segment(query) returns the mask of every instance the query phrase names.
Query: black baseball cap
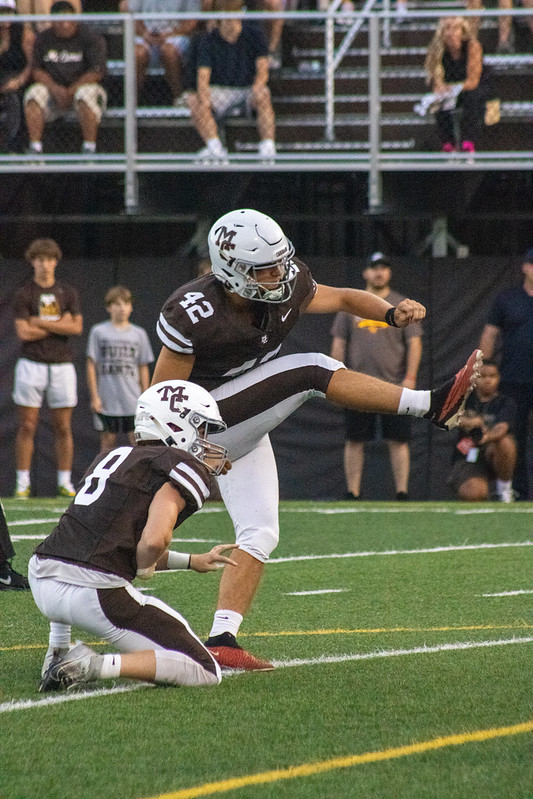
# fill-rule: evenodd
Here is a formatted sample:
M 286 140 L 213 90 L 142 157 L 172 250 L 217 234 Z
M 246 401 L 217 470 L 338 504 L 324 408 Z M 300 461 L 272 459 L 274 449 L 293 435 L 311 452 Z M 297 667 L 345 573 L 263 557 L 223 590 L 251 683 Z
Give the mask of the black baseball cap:
M 380 265 L 385 266 L 391 268 L 391 261 L 387 256 L 380 252 L 374 252 L 369 258 L 367 262 L 367 268 L 376 267 Z
M 58 14 L 75 13 L 74 6 L 67 0 L 57 0 L 51 5 L 50 10 L 50 14 Z

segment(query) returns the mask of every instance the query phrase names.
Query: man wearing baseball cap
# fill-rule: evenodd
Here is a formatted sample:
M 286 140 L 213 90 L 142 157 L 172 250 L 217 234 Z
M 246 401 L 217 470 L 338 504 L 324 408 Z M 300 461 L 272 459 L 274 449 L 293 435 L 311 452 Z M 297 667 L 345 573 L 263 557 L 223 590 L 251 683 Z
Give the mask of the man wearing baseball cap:
M 331 331 L 333 338 L 331 356 L 345 362 L 349 369 L 353 369 L 410 389 L 415 388 L 418 369 L 422 352 L 422 329 L 420 323 L 415 323 L 406 328 L 393 328 L 381 322 L 367 320 L 341 311 L 335 318 Z M 410 466 L 410 418 L 345 410 L 346 436 L 344 455 L 345 472 L 348 491 L 345 498 L 351 500 L 359 500 L 365 450 L 365 442 L 373 440 L 381 430 L 382 437 L 387 440 L 397 499 L 401 501 L 408 499 L 408 485 Z M 375 252 L 370 256 L 362 273 L 366 290 L 395 305 L 405 297 L 390 288 L 392 270 L 390 258 L 380 252 Z
M 500 354 L 501 392 L 514 398 L 517 407 L 515 434 L 517 445 L 517 463 L 514 474 L 513 485 L 517 499 L 527 500 L 529 496 L 527 453 L 527 442 L 530 416 L 533 408 L 533 248 L 529 248 L 522 259 L 521 270 L 523 277 L 522 284 L 505 289 L 496 295 L 489 313 L 480 341 L 484 356 L 489 359 L 493 358 L 499 346 Z

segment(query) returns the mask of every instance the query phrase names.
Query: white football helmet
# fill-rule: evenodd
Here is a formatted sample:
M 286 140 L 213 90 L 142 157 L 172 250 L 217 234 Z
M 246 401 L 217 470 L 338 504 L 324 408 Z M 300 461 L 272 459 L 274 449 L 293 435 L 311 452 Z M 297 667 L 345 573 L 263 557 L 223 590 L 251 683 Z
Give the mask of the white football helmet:
M 160 440 L 167 446 L 187 451 L 206 466 L 211 473 L 218 475 L 223 469 L 227 456 L 226 448 L 208 441 L 208 434 L 225 431 L 226 425 L 222 419 L 216 402 L 206 390 L 191 382 L 180 380 L 166 380 L 152 386 L 139 396 L 135 416 L 135 438 L 137 442 Z
M 230 290 L 247 299 L 276 303 L 284 302 L 292 296 L 298 267 L 290 260 L 294 254 L 294 248 L 277 223 L 268 216 L 251 209 L 242 209 L 233 211 L 221 217 L 212 227 L 208 236 L 208 244 L 213 273 Z M 261 279 L 260 269 L 271 268 L 277 266 L 282 268 L 281 278 L 270 289 Z

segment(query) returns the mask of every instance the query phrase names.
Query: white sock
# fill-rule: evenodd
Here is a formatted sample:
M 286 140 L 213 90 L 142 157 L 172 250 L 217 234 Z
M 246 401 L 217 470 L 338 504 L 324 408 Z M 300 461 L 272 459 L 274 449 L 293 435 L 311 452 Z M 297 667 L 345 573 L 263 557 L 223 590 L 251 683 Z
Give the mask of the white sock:
M 58 484 L 59 486 L 70 487 L 71 483 L 71 470 L 58 470 L 57 474 Z
M 105 679 L 116 678 L 120 676 L 121 664 L 121 656 L 117 654 L 105 654 L 102 659 L 102 665 L 99 677 Z
M 42 142 L 40 141 L 32 141 L 28 144 L 30 144 L 30 149 L 31 149 L 36 152 L 42 152 Z
M 17 490 L 22 491 L 26 490 L 30 484 L 30 470 L 16 470 L 16 476 Z
M 512 485 L 512 480 L 504 480 L 496 479 L 496 489 L 499 496 L 505 492 L 511 491 Z
M 415 390 L 403 387 L 397 413 L 400 415 L 407 415 L 419 417 L 423 417 L 430 409 L 431 397 L 431 392 L 428 390 Z
M 84 141 L 83 144 L 83 151 L 86 152 L 95 153 L 96 151 L 96 144 L 97 143 L 93 142 Z
M 210 634 L 211 637 L 227 632 L 231 633 L 236 637 L 240 626 L 243 620 L 243 616 L 236 611 L 222 609 L 224 610 L 217 610 L 215 614 L 213 623 Z

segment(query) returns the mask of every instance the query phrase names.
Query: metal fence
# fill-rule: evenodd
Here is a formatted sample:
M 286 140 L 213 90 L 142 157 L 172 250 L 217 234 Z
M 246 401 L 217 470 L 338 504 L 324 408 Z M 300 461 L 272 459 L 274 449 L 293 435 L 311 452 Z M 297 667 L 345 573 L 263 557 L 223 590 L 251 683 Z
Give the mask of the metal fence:
M 161 63 L 149 62 L 142 87 L 137 87 L 136 52 L 136 23 L 140 20 L 151 26 L 170 15 L 116 14 L 53 15 L 55 20 L 77 20 L 94 28 L 107 41 L 107 74 L 103 82 L 108 103 L 98 131 L 98 152 L 80 154 L 80 128 L 74 111 L 45 126 L 43 154 L 7 154 L 0 156 L 0 173 L 31 172 L 123 172 L 125 209 L 134 209 L 138 201 L 137 180 L 140 172 L 220 171 L 356 171 L 368 173 L 368 202 L 371 209 L 381 203 L 381 175 L 387 171 L 531 170 L 533 165 L 531 136 L 533 55 L 531 46 L 516 55 L 499 56 L 485 46 L 485 60 L 502 79 L 500 136 L 493 148 L 451 157 L 431 145 L 433 120 L 417 117 L 412 108 L 425 91 L 423 67 L 425 52 L 438 18 L 444 15 L 480 16 L 448 3 L 432 10 L 412 11 L 399 23 L 387 1 L 368 0 L 358 10 L 348 10 L 337 0 L 325 11 L 265 12 L 202 14 L 201 23 L 244 18 L 264 27 L 275 18 L 284 19 L 282 64 L 270 72 L 269 87 L 275 118 L 276 152 L 265 155 L 259 148 L 261 108 L 230 102 L 215 119 L 225 149 L 219 158 L 201 155 L 205 144 L 191 115 L 191 94 L 172 95 L 173 88 Z M 482 11 L 481 35 L 491 42 L 499 16 L 508 15 L 523 26 L 533 10 Z M 2 15 L 2 22 L 50 22 L 50 17 Z M 194 70 L 184 75 L 182 88 L 194 90 Z M 194 19 L 194 14 L 176 14 L 172 20 Z

